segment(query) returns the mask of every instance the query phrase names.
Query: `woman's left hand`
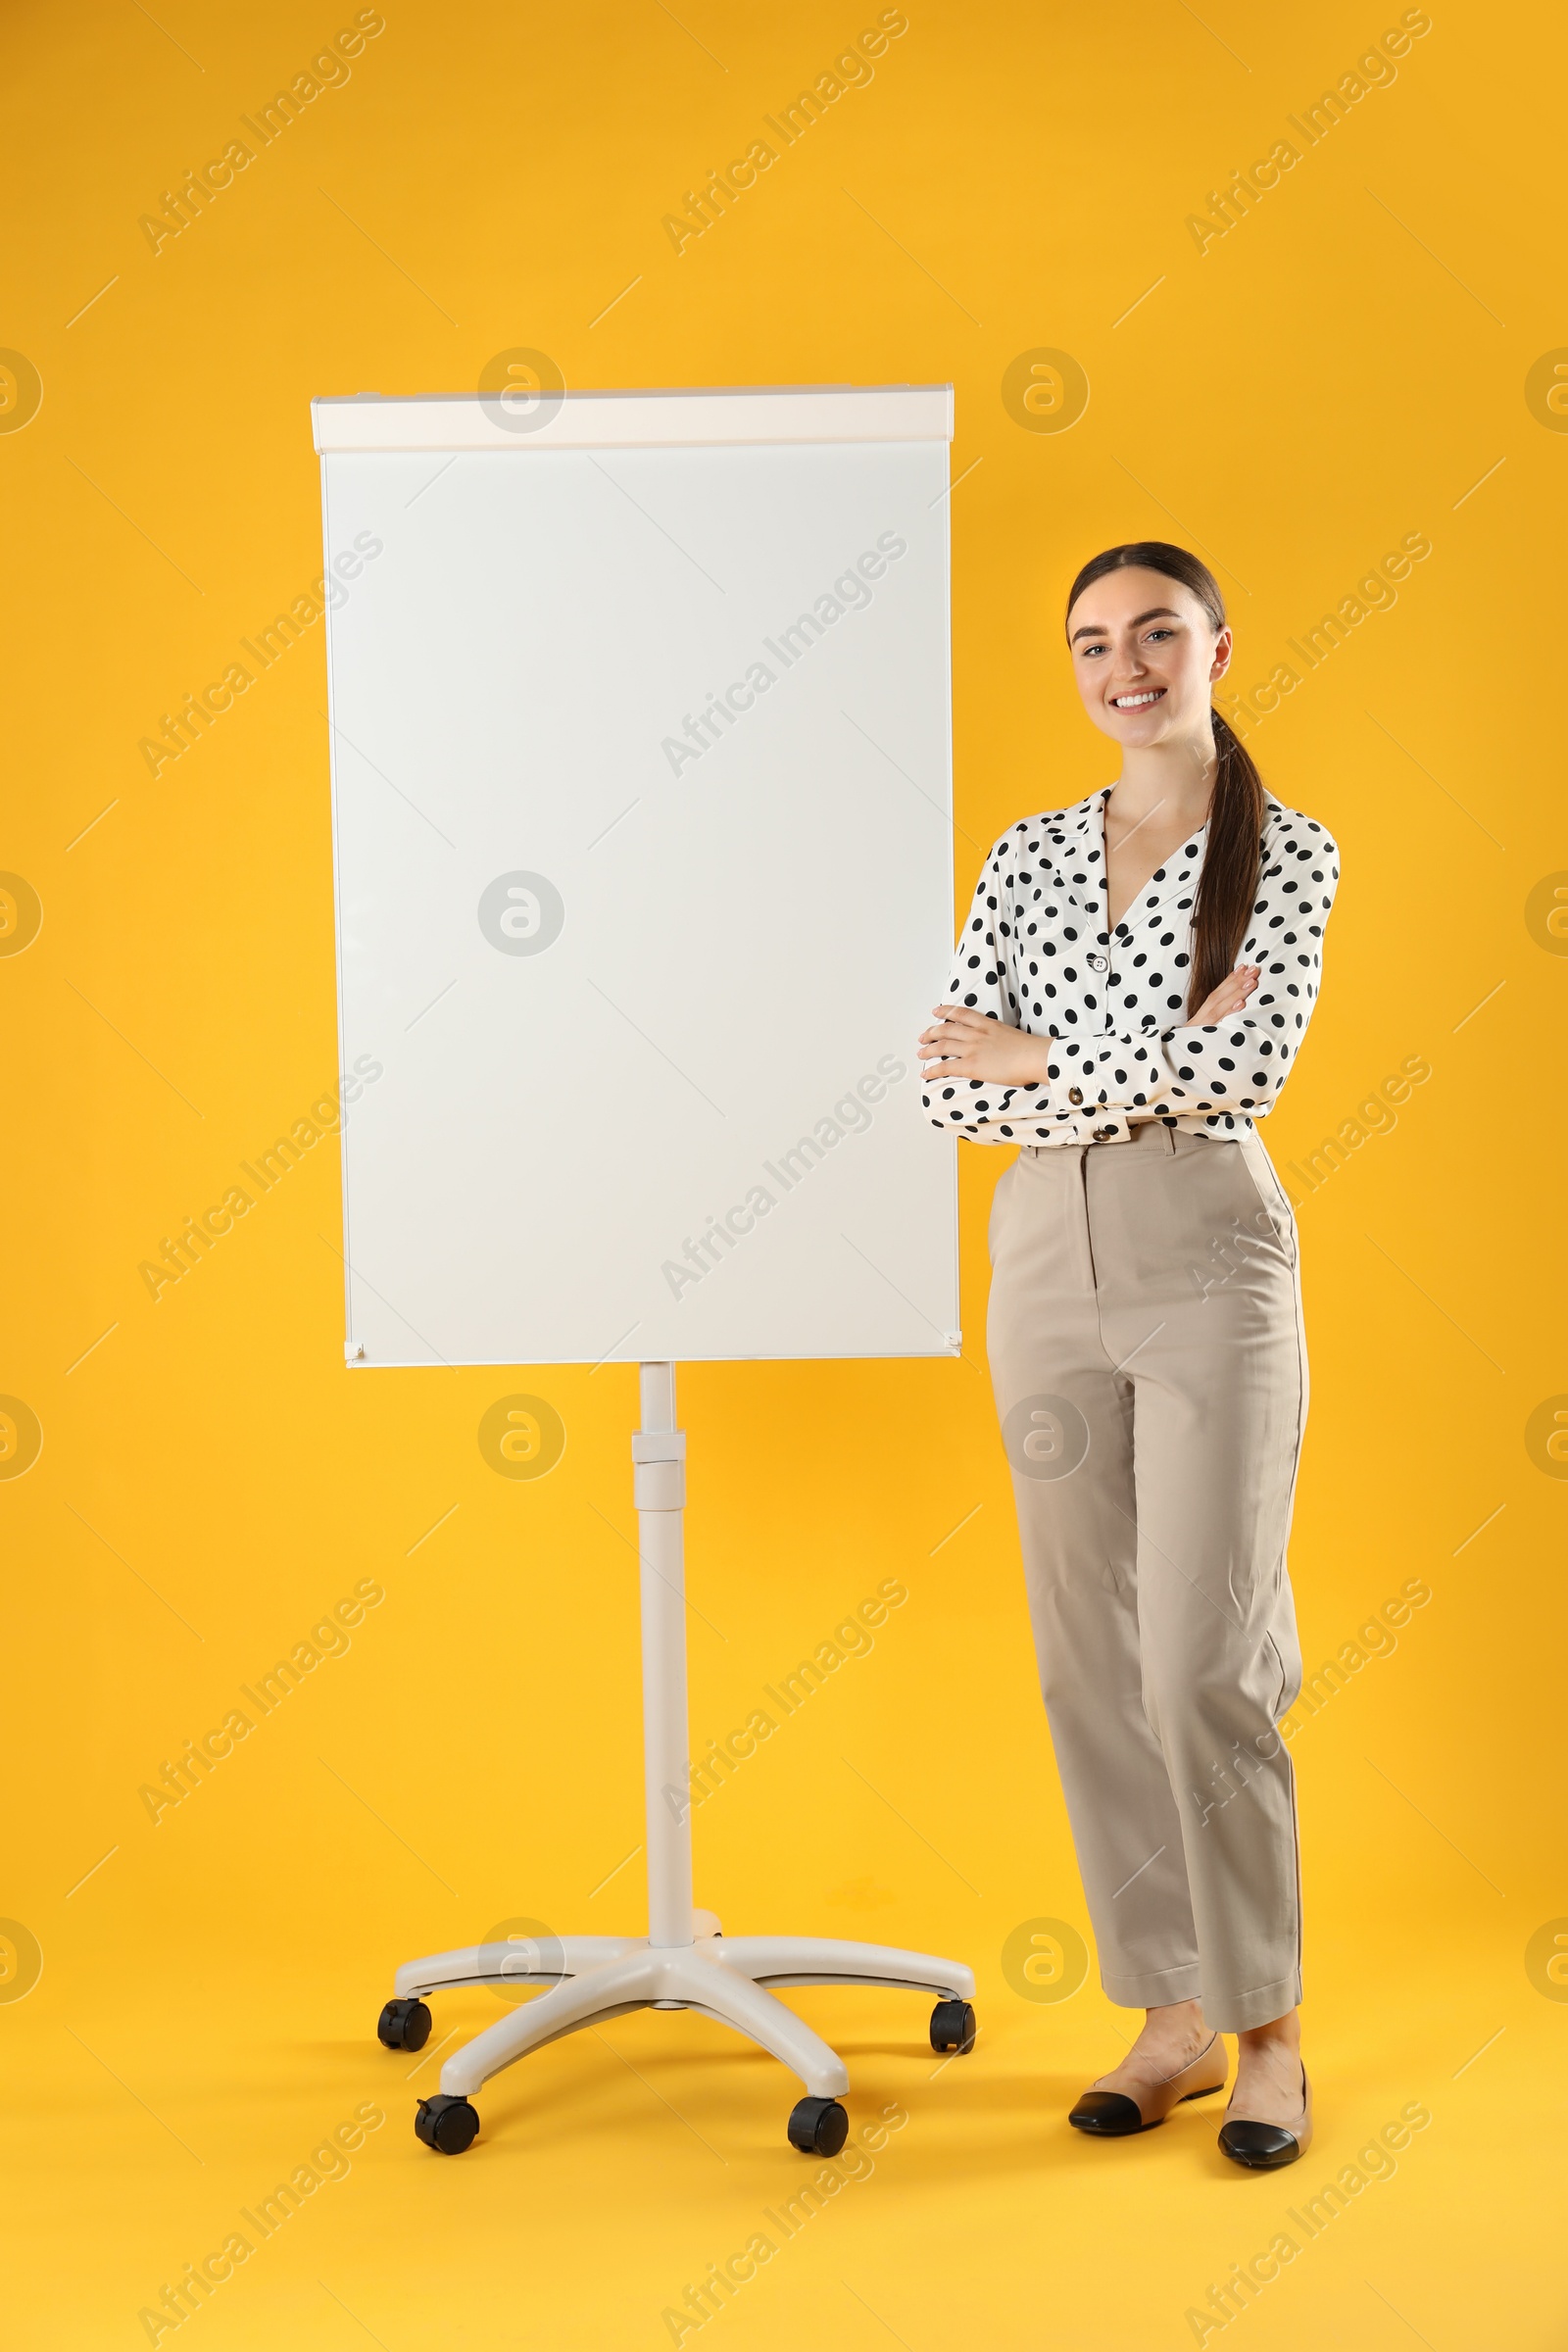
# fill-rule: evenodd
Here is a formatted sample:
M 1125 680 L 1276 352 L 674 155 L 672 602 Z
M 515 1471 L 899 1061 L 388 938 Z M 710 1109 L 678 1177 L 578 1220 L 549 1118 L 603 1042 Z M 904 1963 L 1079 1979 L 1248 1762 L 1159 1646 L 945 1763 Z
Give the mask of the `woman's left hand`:
M 1053 1037 L 1032 1035 L 964 1006 L 938 1004 L 933 1025 L 920 1035 L 918 1050 L 925 1083 L 972 1079 L 1011 1085 L 1048 1081 L 1048 1065 L 1055 1045 Z

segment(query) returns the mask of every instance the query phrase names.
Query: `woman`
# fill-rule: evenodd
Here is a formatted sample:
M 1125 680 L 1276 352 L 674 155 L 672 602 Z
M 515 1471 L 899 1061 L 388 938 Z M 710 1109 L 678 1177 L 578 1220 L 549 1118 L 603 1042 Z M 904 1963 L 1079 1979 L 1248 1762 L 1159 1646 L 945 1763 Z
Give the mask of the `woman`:
M 1285 1554 L 1307 1391 L 1293 1214 L 1255 1130 L 1293 1067 L 1317 992 L 1322 937 L 1338 879 L 1338 851 L 1322 827 L 1277 803 L 1210 697 L 1233 653 L 1223 601 L 1209 570 L 1181 548 L 1150 541 L 1106 550 L 1074 580 L 1065 623 L 1078 685 L 1091 720 L 1122 750 L 1119 778 L 1073 806 L 1011 826 L 982 871 L 947 1002 L 919 1042 L 932 1121 L 980 1143 L 1020 1145 L 994 1197 L 989 1344 L 995 1393 L 1014 1485 L 1042 1685 L 1108 1997 L 1147 2014 L 1129 2055 L 1079 2098 L 1069 2122 L 1097 2136 L 1144 2131 L 1228 2080 L 1224 2033 L 1238 2035 L 1238 2072 L 1219 2145 L 1238 2164 L 1267 2170 L 1298 2159 L 1311 2135 L 1310 2092 L 1299 2053 L 1299 1874 L 1293 1769 L 1277 1726 L 1298 1695 L 1301 1673 Z

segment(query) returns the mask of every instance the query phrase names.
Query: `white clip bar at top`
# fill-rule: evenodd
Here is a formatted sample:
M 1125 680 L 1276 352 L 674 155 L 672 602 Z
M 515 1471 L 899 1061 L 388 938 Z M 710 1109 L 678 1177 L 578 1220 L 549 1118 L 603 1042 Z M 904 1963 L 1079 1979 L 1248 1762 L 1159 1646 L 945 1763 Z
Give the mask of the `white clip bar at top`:
M 929 441 L 953 441 L 953 385 L 927 385 L 779 387 L 564 392 L 540 396 L 536 415 L 520 414 L 496 393 L 382 397 L 374 392 L 312 401 L 315 447 L 324 454 L 560 449 Z

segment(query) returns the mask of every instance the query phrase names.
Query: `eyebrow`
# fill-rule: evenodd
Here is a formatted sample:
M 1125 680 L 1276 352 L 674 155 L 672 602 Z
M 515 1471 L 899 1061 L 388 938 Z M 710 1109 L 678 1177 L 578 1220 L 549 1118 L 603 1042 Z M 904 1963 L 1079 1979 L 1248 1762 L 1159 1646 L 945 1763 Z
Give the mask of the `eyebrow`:
M 1179 619 L 1181 615 L 1173 608 L 1153 608 L 1135 616 L 1131 624 L 1135 628 L 1155 617 L 1170 617 Z M 1075 644 L 1079 638 L 1087 636 L 1106 636 L 1110 633 L 1107 627 L 1097 624 L 1088 624 L 1072 634 L 1071 642 Z

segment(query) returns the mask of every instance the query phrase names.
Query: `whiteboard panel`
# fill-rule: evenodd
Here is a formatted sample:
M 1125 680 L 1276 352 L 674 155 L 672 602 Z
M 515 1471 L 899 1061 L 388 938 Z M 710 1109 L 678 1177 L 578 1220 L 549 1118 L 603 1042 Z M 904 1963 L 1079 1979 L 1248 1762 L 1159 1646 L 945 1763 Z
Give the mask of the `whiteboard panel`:
M 370 1365 L 946 1354 L 957 1346 L 955 1146 L 922 1118 L 913 1041 L 941 985 L 953 921 L 946 439 L 752 446 L 328 451 L 323 460 L 326 560 L 343 596 L 328 619 L 342 1066 L 367 1076 L 344 1123 L 348 1359 Z

